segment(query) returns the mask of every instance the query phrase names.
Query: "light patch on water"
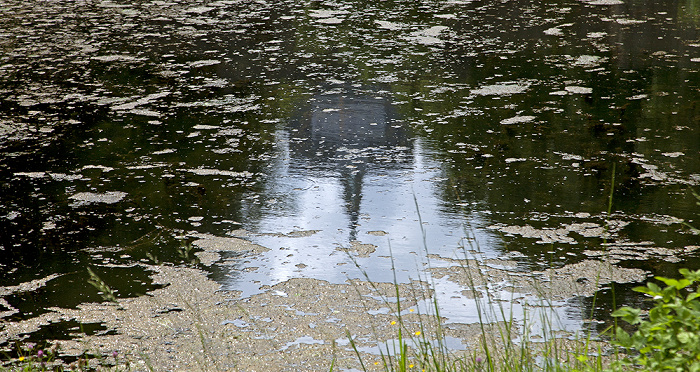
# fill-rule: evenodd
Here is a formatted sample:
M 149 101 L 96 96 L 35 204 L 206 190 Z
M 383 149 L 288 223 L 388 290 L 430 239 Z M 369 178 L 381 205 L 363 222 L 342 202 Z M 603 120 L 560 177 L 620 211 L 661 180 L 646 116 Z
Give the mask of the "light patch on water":
M 630 163 L 638 164 L 646 172 L 639 174 L 638 179 L 644 181 L 644 183 L 649 183 L 649 181 L 655 181 L 654 183 L 672 184 L 673 183 L 693 186 L 700 184 L 700 179 L 691 175 L 687 178 L 682 178 L 677 176 L 673 173 L 660 170 L 658 166 L 653 164 L 649 164 L 646 159 L 640 158 L 633 158 Z
M 605 244 L 605 249 L 601 250 L 585 250 L 583 254 L 590 257 L 594 257 L 602 259 L 613 264 L 623 261 L 641 261 L 660 260 L 672 263 L 677 263 L 694 256 L 700 247 L 691 245 L 680 248 L 674 249 L 656 246 L 654 242 L 618 242 L 614 243 Z
M 143 58 L 137 58 L 133 56 L 127 55 L 121 55 L 115 54 L 113 55 L 109 55 L 97 56 L 91 57 L 91 59 L 96 60 L 103 62 L 113 62 L 117 61 L 126 62 L 133 62 L 146 60 Z
M 449 29 L 447 26 L 434 26 L 420 32 L 422 35 L 436 37 L 440 35 L 443 32 Z
M 212 59 L 210 60 L 200 60 L 187 63 L 190 67 L 194 68 L 198 68 L 208 66 L 216 65 L 221 63 L 221 60 Z
M 520 115 L 505 119 L 504 119 L 500 121 L 500 124 L 507 125 L 526 123 L 531 122 L 537 118 L 534 116 L 518 116 Z
M 116 111 L 127 110 L 132 110 L 139 106 L 151 103 L 153 101 L 167 96 L 171 94 L 168 90 L 163 92 L 150 94 L 144 97 L 139 98 L 136 100 L 131 102 L 125 103 L 118 105 L 112 106 L 111 109 Z
M 226 95 L 218 99 L 211 99 L 202 101 L 188 102 L 182 102 L 175 105 L 179 107 L 220 107 L 221 111 L 229 113 L 240 112 L 244 112 L 256 110 L 262 106 L 253 102 L 261 97 L 254 95 L 246 97 L 238 97 L 234 95 Z
M 528 225 L 519 226 L 498 224 L 489 226 L 488 228 L 499 231 L 510 236 L 518 235 L 527 238 L 539 239 L 535 243 L 542 244 L 562 243 L 573 244 L 578 244 L 577 240 L 568 235 L 573 232 L 585 237 L 608 237 L 613 233 L 623 227 L 628 223 L 624 223 L 613 225 L 611 224 L 607 229 L 595 223 L 584 222 L 584 223 L 563 224 L 558 228 L 548 228 L 538 229 Z
M 593 89 L 588 87 L 576 86 L 566 86 L 565 89 L 566 92 L 574 94 L 591 94 L 593 91 Z
M 79 174 L 75 174 L 71 175 L 63 173 L 58 173 L 48 172 L 50 173 L 46 173 L 54 180 L 60 180 L 71 181 L 83 179 L 83 176 Z
M 570 27 L 574 25 L 574 23 L 565 23 L 567 24 L 562 24 L 558 26 L 550 28 L 542 32 L 545 34 L 551 36 L 564 36 L 564 34 L 561 28 L 566 27 Z
M 546 300 L 564 300 L 580 296 L 591 296 L 603 286 L 612 282 L 623 283 L 641 282 L 646 278 L 647 272 L 643 270 L 618 267 L 611 262 L 590 259 L 558 267 L 524 273 L 510 270 L 506 266 L 503 270 L 492 264 L 463 259 L 455 260 L 459 264 L 444 268 L 430 268 L 429 270 L 438 283 L 452 282 L 459 286 L 452 290 L 462 290 L 462 296 L 473 299 L 483 298 L 483 292 L 487 287 L 490 292 L 510 302 L 515 295 L 517 299 L 537 302 L 543 300 L 536 297 L 546 292 Z M 523 300 L 512 303 L 524 304 Z M 449 314 L 446 310 L 440 311 L 444 314 Z M 445 315 L 451 319 L 450 315 Z
M 151 164 L 145 164 L 141 165 L 127 166 L 126 169 L 133 170 L 153 169 L 156 168 L 165 167 L 169 164 L 163 163 L 153 163 Z
M 349 13 L 346 11 L 324 10 L 311 10 L 309 14 L 310 17 L 315 18 L 318 23 L 333 25 L 342 23 L 343 19 L 337 16 Z
M 593 39 L 597 39 L 602 38 L 608 35 L 608 33 L 606 32 L 590 32 L 585 35 L 589 38 Z
M 685 154 L 682 152 L 666 152 L 661 154 L 664 156 L 671 157 L 671 158 L 675 158 L 680 156 L 684 156 Z
M 15 172 L 14 175 L 17 176 L 21 176 L 30 178 L 34 178 L 34 179 L 38 178 L 42 178 L 46 176 L 48 174 L 45 172 Z
M 605 59 L 599 56 L 589 55 L 581 55 L 573 61 L 573 65 L 575 66 L 588 67 L 594 67 L 605 61 Z
M 174 153 L 178 150 L 174 149 L 165 149 L 163 150 L 155 151 L 151 154 L 156 155 L 161 155 L 165 154 Z
M 216 8 L 213 7 L 203 6 L 199 6 L 195 7 L 189 8 L 183 11 L 186 13 L 203 14 L 212 10 Z
M 191 236 L 199 239 L 192 242 L 193 245 L 198 247 L 207 251 L 222 252 L 246 252 L 261 253 L 269 250 L 268 248 L 255 244 L 243 239 L 230 237 L 221 237 L 210 234 L 201 234 L 191 234 Z
M 647 21 L 641 20 L 632 19 L 624 18 L 618 18 L 614 21 L 621 25 L 631 25 L 644 23 Z
M 566 153 L 562 152 L 553 152 L 553 153 L 561 156 L 562 158 L 562 160 L 575 160 L 579 161 L 583 160 L 583 157 L 579 155 Z M 587 217 L 588 215 L 584 216 Z
M 531 83 L 510 82 L 497 83 L 499 84 L 489 85 L 483 86 L 477 89 L 471 90 L 472 94 L 488 96 L 486 95 L 496 95 L 503 96 L 515 94 L 519 94 L 523 93 L 527 91 Z
M 79 206 L 91 203 L 97 203 L 114 204 L 119 202 L 125 198 L 128 194 L 126 192 L 116 191 L 112 191 L 103 193 L 84 192 L 78 193 L 71 196 L 68 198 L 77 201 L 71 205 L 73 206 Z
M 106 166 L 100 165 L 86 165 L 81 168 L 82 170 L 91 169 L 98 169 L 102 171 L 103 172 L 110 172 L 114 170 L 114 169 L 115 168 Z
M 564 35 L 561 29 L 557 27 L 553 27 L 543 31 L 544 34 L 551 36 L 564 36 Z
M 516 162 L 523 162 L 527 160 L 528 159 L 522 158 L 506 158 L 505 161 L 508 164 Z
M 157 111 L 145 109 L 133 109 L 128 112 L 137 115 L 152 117 L 160 117 L 161 113 Z
M 337 10 L 310 10 L 309 16 L 311 17 L 318 18 L 324 18 L 333 17 L 337 15 L 345 14 L 349 13 L 347 11 Z
M 335 17 L 330 17 L 332 18 L 322 18 L 317 20 L 318 23 L 327 24 L 339 24 L 343 22 L 343 19 Z
M 15 211 L 11 211 L 6 215 L 3 217 L 8 220 L 13 220 L 22 215 L 19 212 Z
M 639 94 L 632 96 L 626 98 L 629 100 L 639 100 L 648 98 L 648 95 L 646 94 Z
M 200 168 L 186 169 L 178 169 L 178 171 L 192 173 L 197 175 L 206 176 L 224 176 L 235 177 L 248 178 L 253 176 L 253 174 L 247 171 L 238 172 L 234 171 L 229 171 L 210 168 L 198 167 Z
M 450 28 L 443 26 L 434 26 L 424 30 L 415 31 L 410 34 L 411 35 L 410 40 L 426 45 L 442 44 L 444 41 L 438 37 L 444 32 Z
M 583 2 L 590 5 L 611 6 L 612 5 L 623 5 L 624 3 L 623 1 L 617 0 L 582 0 L 582 2 Z
M 636 283 L 643 282 L 647 277 L 647 272 L 640 269 L 625 268 L 613 265 L 609 262 L 594 260 L 586 260 L 576 263 L 532 273 L 536 276 L 541 276 L 543 280 L 534 286 L 541 285 L 540 289 L 546 288 L 546 292 L 554 298 L 568 298 L 572 296 L 592 296 L 599 290 L 602 285 L 614 282 L 617 283 Z

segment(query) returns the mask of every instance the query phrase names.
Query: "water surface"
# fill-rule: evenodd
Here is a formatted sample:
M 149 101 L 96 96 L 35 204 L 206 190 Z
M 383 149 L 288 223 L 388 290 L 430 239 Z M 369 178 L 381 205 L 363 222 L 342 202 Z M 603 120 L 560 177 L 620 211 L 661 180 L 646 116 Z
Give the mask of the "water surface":
M 71 3 L 1 1 L 0 16 L 0 283 L 6 288 L 0 306 L 6 320 L 31 319 L 53 306 L 72 307 L 101 298 L 87 282 L 86 266 L 96 267 L 121 296 L 138 296 L 153 288 L 146 263 L 189 264 L 180 246 L 212 237 L 243 237 L 270 249 L 250 256 L 232 253 L 205 267 L 222 286 L 250 296 L 289 278 L 306 277 L 338 283 L 367 274 L 375 281 L 392 281 L 392 256 L 399 281 L 430 277 L 428 268 L 446 267 L 470 249 L 478 259 L 507 258 L 516 273 L 564 267 L 611 252 L 613 264 L 657 275 L 674 275 L 679 267 L 697 268 L 698 237 L 681 224 L 681 219 L 700 225 L 691 189 L 700 183 L 700 34 L 700 5 L 693 1 L 452 1 L 434 2 L 396 1 L 158 1 Z M 448 316 L 457 322 L 476 318 L 463 308 L 462 286 L 443 276 L 441 292 L 456 299 Z M 591 304 L 579 298 L 562 304 L 575 324 Z M 39 288 L 25 291 L 11 287 L 49 277 Z M 628 290 L 619 290 L 620 302 L 637 300 Z

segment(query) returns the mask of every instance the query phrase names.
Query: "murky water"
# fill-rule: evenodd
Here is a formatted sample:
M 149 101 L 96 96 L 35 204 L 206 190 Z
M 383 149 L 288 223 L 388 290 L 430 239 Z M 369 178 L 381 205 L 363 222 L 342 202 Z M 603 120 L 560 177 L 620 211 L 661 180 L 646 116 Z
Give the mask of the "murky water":
M 658 275 L 673 275 L 679 267 L 698 268 L 699 239 L 680 223 L 683 218 L 698 226 L 696 202 L 688 190 L 700 185 L 700 4 L 696 1 L 438 1 L 246 1 L 22 2 L 5 0 L 0 4 L 0 282 L 4 287 L 0 307 L 4 321 L 27 320 L 55 307 L 72 307 L 101 298 L 87 282 L 86 266 L 94 267 L 123 296 L 137 296 L 154 288 L 144 263 L 189 264 L 181 244 L 192 241 L 196 252 L 208 244 L 230 244 L 225 238 L 243 237 L 263 246 L 256 254 L 218 253 L 202 264 L 223 287 L 252 295 L 289 278 L 314 278 L 336 283 L 362 276 L 356 264 L 375 281 L 393 281 L 391 256 L 401 282 L 444 268 L 478 244 L 480 259 L 504 258 L 513 262 L 512 272 L 530 272 L 573 265 L 609 253 L 614 265 Z M 460 282 L 448 276 L 438 278 L 450 320 L 473 322 L 476 316 L 463 308 Z M 573 324 L 579 322 L 590 303 L 581 299 L 562 303 Z M 635 300 L 628 291 L 620 290 L 618 303 Z M 606 214 L 612 189 L 612 214 Z M 49 277 L 38 286 L 25 285 Z

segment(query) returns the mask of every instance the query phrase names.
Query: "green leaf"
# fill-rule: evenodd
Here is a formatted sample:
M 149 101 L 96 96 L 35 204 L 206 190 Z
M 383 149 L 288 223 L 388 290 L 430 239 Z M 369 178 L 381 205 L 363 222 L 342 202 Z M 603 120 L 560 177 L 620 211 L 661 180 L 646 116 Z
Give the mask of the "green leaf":
M 686 344 L 694 340 L 693 334 L 692 334 L 688 332 L 682 332 L 677 335 L 677 338 L 680 343 Z
M 629 307 L 623 307 L 611 313 L 613 317 L 618 317 L 630 324 L 638 324 L 641 320 L 640 316 L 641 312 L 641 309 L 636 309 Z
M 648 284 L 647 282 L 647 287 L 652 291 L 657 294 L 661 292 L 661 289 L 657 284 L 650 282 Z
M 677 289 L 682 289 L 692 284 L 692 283 L 690 280 L 686 279 L 683 279 L 679 280 L 677 285 L 676 286 Z
M 656 276 L 655 279 L 663 282 L 668 286 L 677 287 L 678 283 L 678 281 L 674 279 Z
M 626 347 L 630 347 L 631 345 L 631 338 L 629 334 L 621 328 L 617 327 L 615 331 L 615 339 L 616 343 L 620 346 Z
M 693 371 L 700 372 L 700 290 L 696 287 L 694 292 L 688 293 L 684 290 L 700 282 L 700 270 L 696 271 L 683 269 L 678 271 L 683 275 L 683 279 L 655 278 L 666 285 L 663 289 L 657 284 L 648 283 L 643 287 L 634 288 L 635 291 L 651 296 L 655 305 L 649 310 L 648 317 L 641 317 L 642 310 L 629 307 L 622 307 L 613 312 L 613 316 L 637 326 L 635 333 L 629 334 L 617 326 L 613 343 L 630 351 L 630 364 L 640 367 L 639 371 Z

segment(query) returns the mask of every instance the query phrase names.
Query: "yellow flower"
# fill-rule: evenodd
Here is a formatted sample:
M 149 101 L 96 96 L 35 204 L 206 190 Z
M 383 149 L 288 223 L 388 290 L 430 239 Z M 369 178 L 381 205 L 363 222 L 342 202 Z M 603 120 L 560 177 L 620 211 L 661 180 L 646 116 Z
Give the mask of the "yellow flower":
M 392 322 L 389 324 L 394 325 L 396 324 L 396 321 L 390 321 Z
M 409 312 L 414 312 L 414 309 L 409 309 Z
M 25 360 L 25 357 L 24 356 L 20 356 L 19 359 L 20 363 L 21 362 Z
M 415 365 L 411 364 L 410 363 L 409 368 L 413 368 L 414 366 Z
M 422 333 L 420 331 L 416 331 L 415 334 L 417 336 L 418 336 Z

